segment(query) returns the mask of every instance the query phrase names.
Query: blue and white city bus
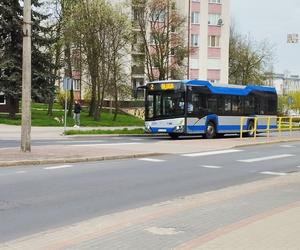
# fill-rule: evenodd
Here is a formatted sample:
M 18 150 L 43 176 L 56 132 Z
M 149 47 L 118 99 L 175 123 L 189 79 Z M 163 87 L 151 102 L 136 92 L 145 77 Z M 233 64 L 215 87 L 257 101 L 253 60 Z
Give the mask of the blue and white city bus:
M 200 134 L 209 139 L 226 134 L 240 133 L 240 121 L 242 116 L 247 117 L 244 121 L 243 130 L 249 130 L 247 135 L 251 136 L 254 132 L 250 132 L 254 127 L 254 117 L 270 117 L 269 129 L 277 128 L 277 96 L 275 88 L 266 86 L 260 86 L 250 85 L 246 86 L 234 85 L 212 85 L 209 81 L 195 80 L 184 80 L 182 81 L 159 81 L 148 83 L 145 87 L 145 131 L 148 133 L 167 133 L 173 138 L 178 138 L 179 135 Z M 265 119 L 258 119 L 257 126 L 257 133 L 267 128 L 267 118 Z

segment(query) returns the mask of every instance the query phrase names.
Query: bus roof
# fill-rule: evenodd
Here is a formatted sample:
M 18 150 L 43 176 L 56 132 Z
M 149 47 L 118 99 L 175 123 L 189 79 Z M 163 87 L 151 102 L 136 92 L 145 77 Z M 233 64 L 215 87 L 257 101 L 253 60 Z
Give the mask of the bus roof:
M 181 82 L 187 86 L 201 86 L 206 87 L 214 94 L 221 94 L 236 95 L 245 96 L 254 91 L 264 92 L 268 92 L 276 94 L 276 90 L 274 87 L 258 85 L 244 85 L 222 84 L 213 84 L 208 81 L 200 80 L 185 80 L 181 81 L 177 80 L 175 81 L 169 80 L 165 80 L 167 81 L 156 81 L 152 83 L 168 83 L 172 82 L 177 83 Z

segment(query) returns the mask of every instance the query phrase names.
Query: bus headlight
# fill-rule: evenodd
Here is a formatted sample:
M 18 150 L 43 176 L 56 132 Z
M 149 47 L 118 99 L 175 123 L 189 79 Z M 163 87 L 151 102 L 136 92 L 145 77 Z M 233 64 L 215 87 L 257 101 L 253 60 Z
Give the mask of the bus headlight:
M 177 126 L 174 128 L 174 132 L 183 132 L 184 130 L 184 126 Z
M 151 132 L 151 128 L 150 125 L 146 125 L 145 128 L 145 132 Z

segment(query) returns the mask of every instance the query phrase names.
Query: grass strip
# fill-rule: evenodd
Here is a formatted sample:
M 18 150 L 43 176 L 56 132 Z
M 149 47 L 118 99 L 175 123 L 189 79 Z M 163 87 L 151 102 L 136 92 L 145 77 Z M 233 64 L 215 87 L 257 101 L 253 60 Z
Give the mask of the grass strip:
M 126 129 L 108 130 L 99 130 L 95 129 L 91 130 L 68 130 L 64 133 L 67 135 L 81 135 L 79 134 L 86 135 L 98 135 L 98 134 L 102 135 L 109 134 L 107 135 L 116 134 L 120 134 L 125 135 L 130 134 L 128 135 L 139 134 L 144 134 L 144 130 L 142 129 L 130 129 L 124 128 Z

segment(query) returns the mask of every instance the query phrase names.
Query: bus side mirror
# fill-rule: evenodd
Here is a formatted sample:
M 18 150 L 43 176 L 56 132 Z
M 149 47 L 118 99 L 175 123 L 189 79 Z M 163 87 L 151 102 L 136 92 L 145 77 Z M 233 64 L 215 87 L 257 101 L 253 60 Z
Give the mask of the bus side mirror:
M 145 97 L 145 89 L 146 91 L 145 87 L 139 87 L 135 89 L 134 92 L 134 98 L 137 99 L 144 99 Z

